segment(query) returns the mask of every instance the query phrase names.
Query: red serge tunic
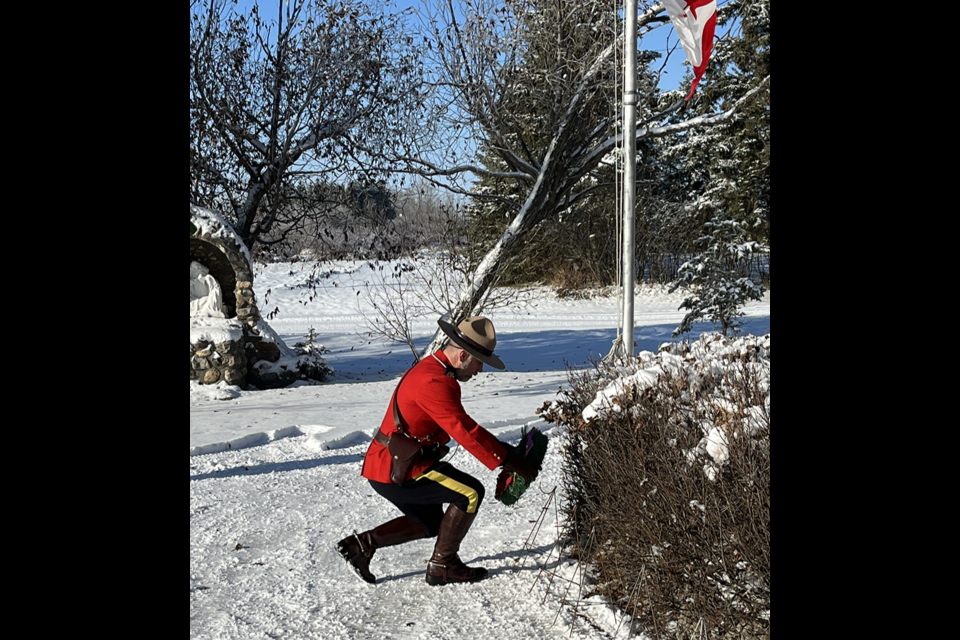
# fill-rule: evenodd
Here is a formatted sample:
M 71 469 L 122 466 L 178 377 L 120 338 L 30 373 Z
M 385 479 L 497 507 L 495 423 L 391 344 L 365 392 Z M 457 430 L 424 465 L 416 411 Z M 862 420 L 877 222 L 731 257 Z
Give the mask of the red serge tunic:
M 461 391 L 459 382 L 446 374 L 445 364 L 451 364 L 441 350 L 434 353 L 436 357 L 425 357 L 410 370 L 395 393 L 399 393 L 397 400 L 401 415 L 410 435 L 418 440 L 431 436 L 424 444 L 440 443 L 445 444 L 454 439 L 492 471 L 502 464 L 507 452 L 497 439 L 468 415 L 461 404 Z M 361 474 L 364 478 L 390 484 L 391 459 L 387 448 L 373 440 L 366 453 Z M 396 430 L 393 418 L 392 396 L 380 428 L 385 435 L 392 435 Z M 420 461 L 413 466 L 408 480 L 424 472 L 434 461 Z

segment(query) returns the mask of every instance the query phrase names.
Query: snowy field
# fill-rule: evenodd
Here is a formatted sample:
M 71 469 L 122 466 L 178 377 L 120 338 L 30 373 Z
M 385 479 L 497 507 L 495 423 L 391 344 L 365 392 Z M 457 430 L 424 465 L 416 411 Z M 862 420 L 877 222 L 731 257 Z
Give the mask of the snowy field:
M 519 638 L 626 638 L 630 627 L 599 598 L 583 599 L 575 567 L 557 551 L 560 459 L 552 443 L 537 483 L 510 508 L 493 499 L 496 475 L 459 447 L 447 459 L 483 481 L 488 494 L 459 554 L 466 563 L 487 567 L 491 577 L 476 584 L 430 587 L 423 578 L 435 538 L 379 550 L 370 565 L 378 584 L 369 586 L 350 572 L 333 545 L 354 530 L 362 531 L 400 515 L 359 476 L 363 453 L 386 412 L 390 394 L 414 358 L 406 344 L 386 344 L 365 335 L 363 282 L 373 282 L 366 263 L 327 264 L 328 274 L 314 292 L 302 288 L 310 263 L 276 264 L 257 268 L 254 285 L 262 312 L 280 311 L 269 323 L 291 348 L 314 326 L 336 373 L 331 382 L 264 391 L 242 391 L 236 386 L 190 384 L 190 626 L 192 639 L 342 639 L 503 640 Z M 616 297 L 561 301 L 546 290 L 519 310 L 489 312 L 498 332 L 497 353 L 507 366 L 504 372 L 488 369 L 463 386 L 464 405 L 469 414 L 504 441 L 516 442 L 524 425 L 539 426 L 552 440 L 562 435 L 538 418 L 536 411 L 566 384 L 566 366 L 582 367 L 610 352 L 619 314 Z M 670 295 L 662 287 L 641 287 L 635 297 L 635 350 L 657 351 L 681 320 L 682 291 Z M 747 305 L 744 335 L 770 333 L 769 293 L 762 302 Z M 436 329 L 436 318 L 421 318 L 414 324 L 419 347 L 427 345 Z M 690 339 L 714 327 L 697 323 Z

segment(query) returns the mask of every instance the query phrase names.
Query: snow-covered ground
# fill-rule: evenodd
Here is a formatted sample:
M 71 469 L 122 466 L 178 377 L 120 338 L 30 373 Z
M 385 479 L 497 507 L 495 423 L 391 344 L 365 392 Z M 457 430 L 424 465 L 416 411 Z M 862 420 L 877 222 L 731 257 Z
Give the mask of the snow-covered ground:
M 329 383 L 261 391 L 242 391 L 236 386 L 190 384 L 190 611 L 191 639 L 358 639 L 401 638 L 461 640 L 535 638 L 625 639 L 629 626 L 599 598 L 582 599 L 576 566 L 557 554 L 560 459 L 552 444 L 536 484 L 510 508 L 493 499 L 495 476 L 464 450 L 455 447 L 448 460 L 484 481 L 488 495 L 460 551 L 463 561 L 487 567 L 491 577 L 476 584 L 429 587 L 423 579 L 434 538 L 378 551 L 371 565 L 378 584 L 369 586 L 351 572 L 332 547 L 344 535 L 364 530 L 400 515 L 359 476 L 362 455 L 385 413 L 391 393 L 414 356 L 404 344 L 384 344 L 365 335 L 363 283 L 374 281 L 365 263 L 344 262 L 325 266 L 329 274 L 313 292 L 300 287 L 311 263 L 276 264 L 257 268 L 254 286 L 263 313 L 280 309 L 269 324 L 289 346 L 303 341 L 310 326 L 316 330 L 337 376 Z M 616 297 L 569 300 L 544 292 L 520 311 L 492 311 L 505 372 L 488 369 L 463 386 L 464 406 L 471 415 L 503 441 L 516 441 L 523 426 L 536 425 L 554 440 L 559 434 L 535 414 L 566 382 L 566 366 L 583 367 L 611 350 L 619 314 Z M 640 287 L 635 298 L 636 351 L 656 351 L 682 319 L 682 292 L 669 294 L 661 287 Z M 769 293 L 762 302 L 749 304 L 743 333 L 762 335 L 770 332 Z M 427 345 L 436 327 L 436 318 L 421 318 L 414 324 L 420 347 Z M 714 328 L 698 323 L 688 339 Z

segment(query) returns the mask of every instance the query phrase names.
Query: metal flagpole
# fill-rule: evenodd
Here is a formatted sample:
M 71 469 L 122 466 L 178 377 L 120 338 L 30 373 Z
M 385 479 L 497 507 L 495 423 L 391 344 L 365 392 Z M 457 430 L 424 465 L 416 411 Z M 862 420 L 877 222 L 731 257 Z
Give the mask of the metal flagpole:
M 622 261 L 623 291 L 621 351 L 624 356 L 633 355 L 634 344 L 635 234 L 636 145 L 636 113 L 637 103 L 636 80 L 637 50 L 637 0 L 625 0 L 624 71 L 623 114 L 624 149 L 623 164 L 623 195 L 622 199 L 623 233 Z

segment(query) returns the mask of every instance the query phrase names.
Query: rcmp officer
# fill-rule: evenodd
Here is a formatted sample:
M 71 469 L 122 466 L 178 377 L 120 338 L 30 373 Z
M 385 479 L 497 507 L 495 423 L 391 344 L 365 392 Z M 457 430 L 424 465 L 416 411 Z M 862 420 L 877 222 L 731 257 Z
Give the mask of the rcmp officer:
M 491 470 L 501 467 L 519 473 L 529 483 L 536 478 L 539 468 L 500 441 L 469 416 L 462 406 L 460 385 L 482 371 L 485 364 L 501 370 L 506 367 L 495 353 L 496 336 L 493 324 L 487 317 L 474 316 L 455 326 L 441 319 L 438 324 L 450 340 L 446 347 L 424 358 L 406 373 L 395 391 L 381 425 L 365 456 L 362 473 L 376 492 L 397 507 L 403 515 L 367 531 L 344 538 L 335 547 L 356 573 L 367 582 L 375 583 L 376 579 L 368 567 L 376 549 L 434 536 L 438 538 L 427 567 L 426 583 L 434 585 L 481 580 L 489 573 L 483 567 L 467 567 L 458 557 L 460 545 L 476 517 L 484 495 L 484 487 L 480 481 L 439 459 L 448 451 L 446 445 L 452 438 Z M 397 449 L 399 442 L 390 447 L 393 438 L 420 443 L 411 445 L 417 452 L 405 474 L 390 449 Z

